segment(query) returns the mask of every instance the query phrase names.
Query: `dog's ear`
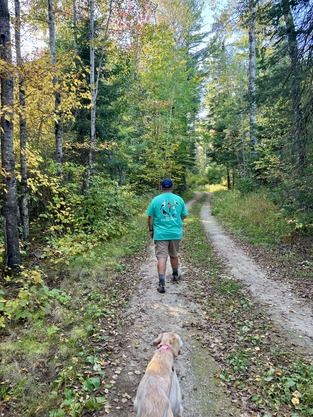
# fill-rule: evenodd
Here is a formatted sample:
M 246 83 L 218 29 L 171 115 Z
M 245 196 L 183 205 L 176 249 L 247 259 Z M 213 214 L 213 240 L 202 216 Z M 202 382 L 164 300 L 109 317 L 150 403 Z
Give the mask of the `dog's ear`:
M 181 338 L 177 334 L 173 334 L 171 337 L 170 344 L 171 342 L 171 347 L 173 351 L 174 356 L 177 357 L 179 354 L 180 356 L 182 346 L 183 344 Z
M 179 347 L 178 354 L 180 355 L 181 354 L 181 350 L 183 346 L 183 343 L 180 337 L 181 336 L 178 336 L 179 340 Z
M 153 341 L 153 345 L 155 346 L 159 344 L 160 343 L 162 339 L 163 333 L 160 333 L 157 338 Z

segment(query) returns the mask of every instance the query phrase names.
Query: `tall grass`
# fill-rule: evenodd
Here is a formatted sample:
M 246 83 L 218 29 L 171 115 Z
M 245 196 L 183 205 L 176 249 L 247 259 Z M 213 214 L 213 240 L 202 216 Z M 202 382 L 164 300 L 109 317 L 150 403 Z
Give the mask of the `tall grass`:
M 255 193 L 243 194 L 236 190 L 231 191 L 219 191 L 214 194 L 212 206 L 212 213 L 223 223 L 229 227 L 235 232 L 241 235 L 246 236 L 251 243 L 256 243 L 266 245 L 274 245 L 290 238 L 292 232 L 292 228 L 282 214 L 279 208 L 270 201 L 264 193 Z

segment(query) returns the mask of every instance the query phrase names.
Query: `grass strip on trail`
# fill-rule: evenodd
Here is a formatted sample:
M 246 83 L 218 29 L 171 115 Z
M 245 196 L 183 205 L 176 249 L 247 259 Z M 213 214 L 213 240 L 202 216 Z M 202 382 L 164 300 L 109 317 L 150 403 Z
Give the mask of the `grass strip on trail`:
M 253 302 L 249 294 L 241 284 L 226 274 L 222 261 L 214 252 L 207 239 L 200 220 L 200 211 L 205 197 L 194 204 L 185 223 L 184 239 L 182 246 L 182 255 L 185 263 L 190 270 L 190 299 L 202 306 L 202 324 L 197 325 L 197 337 L 201 339 L 203 347 L 207 349 L 221 368 L 217 376 L 220 383 L 224 386 L 232 400 L 251 415 L 271 417 L 305 417 L 313 415 L 313 368 L 311 360 L 299 349 L 289 346 L 266 314 L 261 311 L 260 306 Z

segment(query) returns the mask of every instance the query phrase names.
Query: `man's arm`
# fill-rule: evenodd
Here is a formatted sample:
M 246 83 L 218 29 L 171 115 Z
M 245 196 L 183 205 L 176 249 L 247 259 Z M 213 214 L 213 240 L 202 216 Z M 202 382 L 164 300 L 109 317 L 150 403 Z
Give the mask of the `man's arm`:
M 188 215 L 188 211 L 184 201 L 183 200 L 183 204 L 181 216 L 182 220 L 184 220 Z
M 152 216 L 148 216 L 148 222 L 149 232 L 153 234 L 153 223 L 154 217 Z

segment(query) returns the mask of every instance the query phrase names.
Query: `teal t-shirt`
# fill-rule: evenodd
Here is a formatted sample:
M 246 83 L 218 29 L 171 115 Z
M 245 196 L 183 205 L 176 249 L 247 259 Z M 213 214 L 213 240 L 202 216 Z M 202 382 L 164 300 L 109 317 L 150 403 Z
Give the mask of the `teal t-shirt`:
M 154 240 L 178 240 L 182 238 L 182 216 L 187 216 L 188 212 L 184 200 L 180 196 L 166 192 L 155 197 L 151 202 L 148 208 L 147 213 L 148 216 L 153 216 L 154 220 L 153 222 L 154 232 Z

